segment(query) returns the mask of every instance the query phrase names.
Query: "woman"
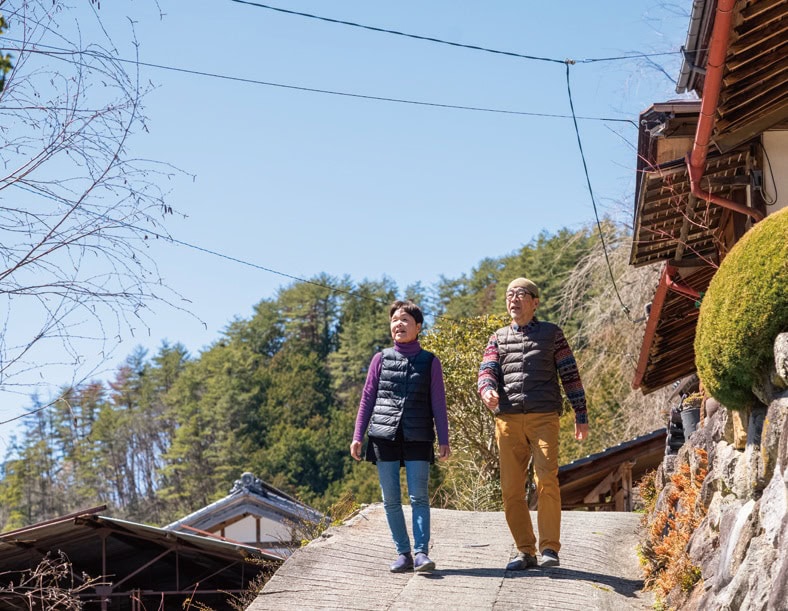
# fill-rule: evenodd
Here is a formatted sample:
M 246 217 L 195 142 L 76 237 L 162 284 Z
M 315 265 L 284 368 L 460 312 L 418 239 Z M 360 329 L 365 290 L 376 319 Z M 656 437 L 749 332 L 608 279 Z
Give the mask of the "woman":
M 434 441 L 437 428 L 440 460 L 446 460 L 450 454 L 447 413 L 442 369 L 439 359 L 421 347 L 417 339 L 423 323 L 423 314 L 416 304 L 409 300 L 393 302 L 389 311 L 391 335 L 395 345 L 376 354 L 370 364 L 358 411 L 350 452 L 354 459 L 361 460 L 362 437 L 369 426 L 366 459 L 377 466 L 387 520 L 399 557 L 389 566 L 392 573 L 434 570 L 435 564 L 428 556 L 430 533 L 430 513 L 428 487 L 429 465 L 434 462 Z M 415 560 L 412 552 L 401 503 L 400 468 L 405 466 L 408 491 L 411 505 Z

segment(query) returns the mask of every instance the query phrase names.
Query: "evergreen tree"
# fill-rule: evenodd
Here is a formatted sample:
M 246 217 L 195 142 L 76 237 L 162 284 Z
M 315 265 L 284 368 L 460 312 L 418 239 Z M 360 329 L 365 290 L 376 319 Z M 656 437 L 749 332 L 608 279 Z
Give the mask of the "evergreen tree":
M 239 474 L 248 469 L 248 457 L 256 447 L 253 442 L 258 436 L 256 429 L 259 422 L 257 414 L 266 394 L 265 378 L 261 374 L 261 356 L 252 352 L 248 346 L 222 339 L 200 355 L 198 359 L 188 363 L 166 395 L 164 400 L 178 425 L 173 435 L 172 442 L 163 457 L 161 498 L 168 503 L 168 516 L 183 515 L 209 503 L 226 493 Z
M 387 306 L 399 295 L 393 280 L 353 282 L 321 275 L 308 282 L 296 282 L 254 306 L 251 317 L 234 319 L 215 343 L 192 359 L 181 345 L 164 343 L 152 360 L 139 348 L 120 365 L 110 383 L 95 382 L 62 390 L 62 398 L 46 409 L 36 401 L 22 433 L 9 450 L 0 472 L 0 528 L 12 528 L 104 502 L 113 514 L 147 522 L 166 523 L 224 496 L 242 471 L 248 471 L 324 510 L 348 494 L 361 503 L 380 500 L 374 467 L 351 460 L 348 450 L 360 396 L 372 355 L 391 344 Z M 476 376 L 485 343 L 494 329 L 507 323 L 503 294 L 510 279 L 525 275 L 541 286 L 539 317 L 562 325 L 576 353 L 588 395 L 592 437 L 581 447 L 571 439 L 573 417 L 569 411 L 561 420 L 561 457 L 564 462 L 656 428 L 659 411 L 628 386 L 640 332 L 622 313 L 609 279 L 608 259 L 621 282 L 624 299 L 640 308 L 655 278 L 626 266 L 627 236 L 606 223 L 607 252 L 603 252 L 593 227 L 542 235 L 513 254 L 483 260 L 473 271 L 455 280 L 444 278 L 434 287 L 410 286 L 401 296 L 418 300 L 434 323 L 422 337 L 423 346 L 439 355 L 443 364 L 454 454 L 450 462 L 433 471 L 433 483 L 442 505 L 470 509 L 498 509 L 497 460 L 491 417 L 476 394 Z

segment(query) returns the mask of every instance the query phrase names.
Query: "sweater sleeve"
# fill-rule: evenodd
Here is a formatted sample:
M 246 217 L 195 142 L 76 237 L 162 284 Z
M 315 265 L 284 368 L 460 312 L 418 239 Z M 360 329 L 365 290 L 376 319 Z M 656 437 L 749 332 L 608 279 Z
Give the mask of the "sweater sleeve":
M 353 441 L 362 441 L 364 435 L 368 427 L 373 411 L 376 399 L 381 369 L 381 353 L 379 352 L 373 356 L 370 363 L 364 387 L 362 393 L 356 420 Z
M 477 389 L 480 395 L 488 388 L 498 390 L 498 382 L 500 375 L 499 350 L 497 336 L 494 332 L 489 339 L 485 349 L 477 380 Z
M 433 417 L 435 424 L 437 435 L 439 445 L 449 445 L 449 434 L 447 410 L 444 381 L 443 377 L 442 366 L 438 358 L 434 357 L 432 361 L 431 374 L 431 401 Z
M 565 393 L 575 413 L 575 420 L 579 425 L 588 423 L 587 414 L 587 408 L 585 391 L 580 377 L 576 360 L 563 332 L 559 329 L 555 339 L 555 364 Z

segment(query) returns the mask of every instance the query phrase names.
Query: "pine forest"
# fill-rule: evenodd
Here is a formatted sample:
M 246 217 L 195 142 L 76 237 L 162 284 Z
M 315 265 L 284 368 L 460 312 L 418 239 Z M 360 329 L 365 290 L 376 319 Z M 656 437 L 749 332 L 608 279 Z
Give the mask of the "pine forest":
M 630 387 L 644 324 L 644 300 L 655 283 L 654 272 L 627 266 L 630 244 L 628 231 L 608 222 L 603 225 L 608 257 L 602 249 L 597 226 L 542 235 L 513 253 L 483 260 L 462 278 L 443 278 L 434 286 L 397 287 L 389 278 L 358 281 L 321 275 L 280 288 L 276 296 L 253 305 L 250 316 L 230 322 L 220 336 L 200 354 L 191 354 L 179 343 L 163 343 L 155 355 L 138 349 L 113 371 L 112 379 L 63 388 L 60 400 L 42 410 L 35 399 L 0 468 L 0 529 L 7 530 L 104 503 L 109 515 L 161 526 L 225 496 L 242 472 L 249 471 L 274 486 L 325 512 L 338 502 L 378 502 L 380 494 L 373 465 L 353 461 L 348 451 L 367 365 L 375 352 L 389 345 L 388 306 L 394 299 L 411 298 L 421 305 L 427 318 L 421 344 L 441 357 L 446 381 L 453 455 L 450 461 L 433 467 L 435 506 L 474 510 L 501 509 L 495 474 L 497 466 L 491 416 L 483 407 L 475 390 L 478 364 L 489 334 L 506 321 L 503 293 L 510 278 L 526 275 L 542 288 L 538 317 L 561 324 L 576 354 L 588 397 L 591 436 L 583 445 L 574 442 L 571 409 L 562 416 L 561 464 L 661 427 L 661 391 L 645 397 Z

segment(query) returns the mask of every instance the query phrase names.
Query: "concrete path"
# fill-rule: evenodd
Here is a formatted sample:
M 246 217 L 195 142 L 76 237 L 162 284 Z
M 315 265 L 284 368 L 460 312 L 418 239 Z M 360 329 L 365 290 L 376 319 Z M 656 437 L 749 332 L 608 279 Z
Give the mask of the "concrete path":
M 516 553 L 502 512 L 480 513 L 432 509 L 431 557 L 438 567 L 430 574 L 390 574 L 388 566 L 395 556 L 382 505 L 375 503 L 342 526 L 329 529 L 323 536 L 298 551 L 283 564 L 248 610 L 281 609 L 497 609 L 614 610 L 651 609 L 653 598 L 642 590 L 642 579 L 635 550 L 640 514 L 605 512 L 563 512 L 561 566 L 549 569 L 536 568 L 521 572 L 506 572 L 503 567 Z

